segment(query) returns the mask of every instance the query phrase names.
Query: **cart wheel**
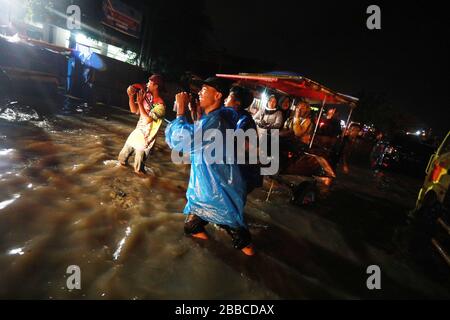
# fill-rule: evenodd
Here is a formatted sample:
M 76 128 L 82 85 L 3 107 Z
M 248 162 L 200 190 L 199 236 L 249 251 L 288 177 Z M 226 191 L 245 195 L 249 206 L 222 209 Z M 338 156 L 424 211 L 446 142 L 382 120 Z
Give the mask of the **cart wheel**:
M 316 186 L 310 183 L 303 183 L 298 186 L 294 188 L 292 193 L 291 202 L 292 203 L 299 206 L 306 206 L 311 205 L 316 202 L 317 195 L 317 191 Z

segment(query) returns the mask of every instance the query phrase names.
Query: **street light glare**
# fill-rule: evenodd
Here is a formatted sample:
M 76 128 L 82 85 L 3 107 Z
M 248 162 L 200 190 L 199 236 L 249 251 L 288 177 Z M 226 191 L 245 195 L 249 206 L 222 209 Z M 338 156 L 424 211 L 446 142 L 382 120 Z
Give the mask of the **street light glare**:
M 77 33 L 76 36 L 76 42 L 80 43 L 84 43 L 86 40 L 87 39 L 85 35 L 81 33 Z
M 264 107 L 266 106 L 264 105 L 266 105 L 268 101 L 268 97 L 266 92 L 264 91 L 261 95 L 261 106 Z

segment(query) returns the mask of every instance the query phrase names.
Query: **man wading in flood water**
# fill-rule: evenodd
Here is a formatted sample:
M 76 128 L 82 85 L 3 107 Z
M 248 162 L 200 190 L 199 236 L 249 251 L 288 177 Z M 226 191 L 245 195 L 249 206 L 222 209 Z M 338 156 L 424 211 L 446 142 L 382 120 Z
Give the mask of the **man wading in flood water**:
M 145 174 L 145 168 L 144 163 L 150 152 L 156 140 L 156 135 L 165 115 L 165 107 L 164 102 L 160 96 L 160 90 L 163 84 L 162 79 L 160 75 L 152 75 L 147 84 L 147 91 L 140 90 L 132 86 L 128 87 L 127 92 L 129 99 L 130 112 L 140 115 L 136 128 L 129 136 L 124 146 L 119 155 L 118 159 L 121 165 L 126 165 L 127 160 L 132 153 L 135 152 L 134 165 L 134 169 L 137 174 Z M 137 106 L 134 98 L 137 92 Z
M 226 230 L 232 238 L 234 247 L 247 255 L 254 255 L 250 232 L 244 221 L 243 212 L 246 194 L 246 185 L 240 173 L 239 165 L 234 162 L 230 164 L 225 160 L 221 163 L 210 163 L 206 160 L 197 158 L 198 153 L 212 148 L 212 141 L 207 139 L 203 140 L 197 151 L 195 144 L 189 144 L 187 150 L 184 143 L 186 137 L 192 141 L 196 135 L 201 135 L 209 129 L 214 129 L 225 137 L 227 129 L 235 130 L 238 118 L 237 113 L 231 108 L 226 108 L 221 104 L 228 92 L 220 79 L 216 78 L 208 78 L 203 83 L 202 89 L 199 93 L 199 106 L 203 113 L 200 119 L 194 124 L 188 123 L 185 113 L 190 97 L 186 92 L 176 94 L 177 117 L 166 129 L 166 141 L 173 150 L 188 152 L 192 160 L 189 184 L 186 196 L 188 200 L 183 213 L 187 215 L 185 222 L 184 230 L 187 235 L 202 239 L 209 239 L 204 228 L 210 222 L 216 224 Z M 222 150 L 226 150 L 225 142 Z

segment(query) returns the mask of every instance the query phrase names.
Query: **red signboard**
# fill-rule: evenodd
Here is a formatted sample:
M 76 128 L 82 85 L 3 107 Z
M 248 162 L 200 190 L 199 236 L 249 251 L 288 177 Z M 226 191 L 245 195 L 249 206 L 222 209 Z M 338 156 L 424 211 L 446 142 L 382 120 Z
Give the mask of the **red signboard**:
M 116 30 L 136 38 L 140 37 L 141 26 L 142 22 L 142 14 L 138 11 L 126 5 L 119 0 L 103 0 L 103 6 L 104 18 L 102 23 Z

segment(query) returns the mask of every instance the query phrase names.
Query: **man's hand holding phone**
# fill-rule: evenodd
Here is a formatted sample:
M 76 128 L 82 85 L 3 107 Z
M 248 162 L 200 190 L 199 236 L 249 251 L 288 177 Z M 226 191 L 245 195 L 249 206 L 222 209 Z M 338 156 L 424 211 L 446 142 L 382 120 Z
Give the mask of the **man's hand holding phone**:
M 130 98 L 134 96 L 135 95 L 137 91 L 134 87 L 130 85 L 127 89 L 127 93 Z
M 190 101 L 190 95 L 186 92 L 181 92 L 175 95 L 175 101 L 177 108 L 176 113 L 177 117 L 180 116 L 184 116 L 186 110 Z

